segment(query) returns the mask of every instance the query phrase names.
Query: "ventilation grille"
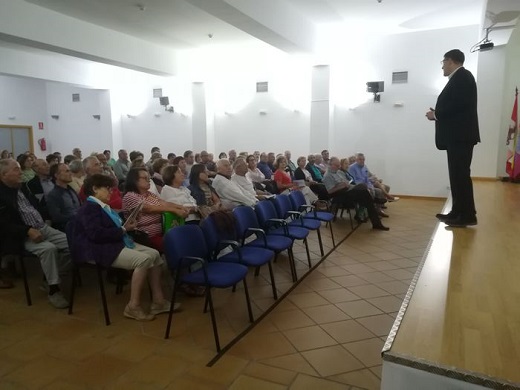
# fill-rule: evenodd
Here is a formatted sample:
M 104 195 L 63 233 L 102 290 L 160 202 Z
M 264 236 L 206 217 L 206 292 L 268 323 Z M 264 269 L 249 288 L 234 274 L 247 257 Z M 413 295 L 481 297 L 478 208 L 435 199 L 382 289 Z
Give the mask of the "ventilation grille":
M 268 82 L 257 82 L 256 85 L 256 92 L 259 93 L 268 92 Z
M 401 72 L 393 72 L 392 75 L 392 82 L 393 84 L 400 83 L 407 83 L 408 81 L 408 71 L 403 71 Z
M 78 93 L 74 94 L 72 94 L 72 102 L 79 102 L 80 100 L 80 94 Z
M 162 88 L 156 88 L 158 89 L 153 89 L 153 97 L 155 98 L 159 98 L 163 96 L 162 93 Z

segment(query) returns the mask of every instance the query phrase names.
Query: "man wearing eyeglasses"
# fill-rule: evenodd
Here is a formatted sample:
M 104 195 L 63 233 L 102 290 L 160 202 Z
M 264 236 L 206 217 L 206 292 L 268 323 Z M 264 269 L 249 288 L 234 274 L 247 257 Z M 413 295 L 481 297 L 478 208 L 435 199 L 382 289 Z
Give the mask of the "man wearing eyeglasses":
M 464 227 L 477 224 L 476 211 L 474 201 L 472 181 L 470 175 L 470 169 L 474 145 L 480 142 L 477 108 L 477 87 L 473 75 L 463 67 L 465 58 L 464 53 L 456 48 L 447 52 L 441 62 L 444 76 L 449 78 L 448 82 L 438 97 L 435 109 L 431 108 L 426 114 L 427 119 L 435 122 L 435 141 L 438 149 L 447 151 L 449 177 L 452 196 L 452 210 L 447 214 L 436 214 L 437 218 L 448 225 L 454 227 Z

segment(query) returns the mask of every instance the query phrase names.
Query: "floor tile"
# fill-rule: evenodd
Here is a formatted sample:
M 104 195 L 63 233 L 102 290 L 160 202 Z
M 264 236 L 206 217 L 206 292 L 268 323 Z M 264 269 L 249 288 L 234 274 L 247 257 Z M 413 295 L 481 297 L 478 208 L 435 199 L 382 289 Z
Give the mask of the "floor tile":
M 353 318 L 364 317 L 372 315 L 382 314 L 382 311 L 373 305 L 368 302 L 364 300 L 356 300 L 358 301 L 345 302 L 339 303 L 335 305 L 349 316 Z
M 363 363 L 367 367 L 371 367 L 383 364 L 382 363 L 381 353 L 384 343 L 381 339 L 377 338 L 373 338 L 344 344 L 343 345 L 350 353 Z
M 357 321 L 376 335 L 381 336 L 385 336 L 389 333 L 392 326 L 394 322 L 394 318 L 388 315 L 384 314 L 382 315 L 378 315 L 369 317 L 359 318 L 355 321 Z
M 261 363 L 271 366 L 293 371 L 296 372 L 303 373 L 315 376 L 318 375 L 316 371 L 303 356 L 299 353 L 291 354 L 263 360 L 262 359 Z
M 331 303 L 335 303 L 357 300 L 361 298 L 351 292 L 345 288 L 340 288 L 342 289 L 326 290 L 317 292 Z
M 300 374 L 289 388 L 291 390 L 309 390 L 313 389 L 340 390 L 349 390 L 350 386 L 346 385 L 336 382 L 321 378 L 312 377 L 304 374 Z
M 383 296 L 390 295 L 388 292 L 379 288 L 375 285 L 370 284 L 370 285 L 365 284 L 365 285 L 350 287 L 348 288 L 351 292 L 360 297 L 365 299 Z
M 364 370 L 355 371 L 331 377 L 331 379 L 343 382 L 346 384 L 352 385 L 363 389 L 372 390 L 379 390 L 381 385 L 380 379 L 373 373 L 368 369 L 362 369 Z
M 344 312 L 334 305 L 330 304 L 331 305 L 326 305 L 313 307 L 302 309 L 315 323 L 320 324 L 339 321 L 346 320 L 350 317 Z
M 320 326 L 339 343 L 345 343 L 364 339 L 373 338 L 374 334 L 369 331 L 354 320 L 348 320 L 326 324 Z
M 338 345 L 302 352 L 302 354 L 305 358 L 318 372 L 322 376 L 326 377 L 360 369 L 363 368 L 363 364 L 342 347 Z
M 267 365 L 262 363 L 255 362 L 251 362 L 243 371 L 243 373 L 252 377 L 253 377 L 270 381 L 280 384 L 285 385 L 289 385 L 293 381 L 297 374 L 297 372 Z
M 229 390 L 262 390 L 267 388 L 275 390 L 283 390 L 287 388 L 285 386 L 268 381 L 257 378 L 252 377 L 245 375 L 240 375 L 233 383 L 229 388 Z
M 337 341 L 321 328 L 317 326 L 294 329 L 282 332 L 298 351 L 302 351 L 319 348 L 332 345 L 337 344 Z
M 397 298 L 393 296 L 386 296 L 384 297 L 380 297 L 367 299 L 368 302 L 377 307 L 384 312 L 387 313 L 395 312 L 399 310 L 402 304 L 402 299 Z
M 292 294 L 287 298 L 298 307 L 301 308 L 310 307 L 314 306 L 325 305 L 329 303 L 328 301 L 315 292 L 310 292 L 312 293 Z
M 314 321 L 310 318 L 301 310 L 288 310 L 290 311 L 274 312 L 269 315 L 269 320 L 280 330 L 284 330 L 315 325 Z

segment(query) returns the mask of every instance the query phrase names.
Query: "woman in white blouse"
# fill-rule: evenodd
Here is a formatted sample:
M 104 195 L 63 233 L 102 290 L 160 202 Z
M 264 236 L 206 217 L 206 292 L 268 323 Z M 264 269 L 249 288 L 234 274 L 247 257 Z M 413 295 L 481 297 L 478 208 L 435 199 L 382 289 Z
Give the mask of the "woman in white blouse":
M 181 205 L 189 209 L 189 214 L 185 219 L 185 223 L 190 224 L 198 224 L 200 221 L 200 217 L 196 200 L 191 195 L 191 191 L 186 187 L 182 185 L 185 180 L 185 175 L 177 165 L 171 165 L 163 168 L 161 174 L 165 185 L 162 189 L 160 196 L 163 200 Z

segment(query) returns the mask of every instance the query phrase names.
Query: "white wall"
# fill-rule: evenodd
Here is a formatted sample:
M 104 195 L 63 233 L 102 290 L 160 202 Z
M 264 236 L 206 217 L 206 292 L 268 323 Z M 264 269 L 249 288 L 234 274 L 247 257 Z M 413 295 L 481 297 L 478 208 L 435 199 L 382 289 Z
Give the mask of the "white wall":
M 0 124 L 5 125 L 32 126 L 33 130 L 33 146 L 35 153 L 38 157 L 43 157 L 49 153 L 49 147 L 47 152 L 41 152 L 36 141 L 40 138 L 49 138 L 48 122 L 46 112 L 46 98 L 45 85 L 42 81 L 19 78 L 0 75 Z M 45 130 L 38 130 L 38 122 L 44 122 Z M 15 119 L 8 119 L 14 115 Z
M 515 96 L 515 87 L 520 88 L 520 20 L 515 29 L 506 48 L 505 61 L 505 68 L 503 82 L 503 95 L 497 99 L 501 104 L 501 115 L 500 128 L 495 130 L 499 138 L 498 144 L 497 163 L 497 176 L 509 176 L 505 171 L 506 159 L 506 138 L 511 119 L 511 115 Z
M 63 84 L 50 82 L 46 84 L 47 118 L 49 130 L 49 152 L 59 151 L 63 154 L 71 154 L 73 147 L 81 147 L 84 157 L 94 151 L 102 151 L 106 148 L 110 149 L 112 144 L 111 131 L 111 121 L 110 112 L 107 108 L 108 96 L 108 91 L 81 88 Z M 72 94 L 80 93 L 80 102 L 72 102 Z M 92 115 L 101 115 L 100 120 L 95 119 Z M 58 115 L 60 119 L 52 119 L 51 115 Z
M 463 28 L 429 31 L 388 36 L 367 45 L 365 60 L 372 68 L 363 81 L 385 81 L 385 90 L 381 95 L 381 103 L 374 103 L 372 97 L 368 94 L 365 102 L 354 109 L 336 107 L 334 133 L 330 146 L 330 152 L 335 155 L 346 157 L 357 152 L 364 152 L 367 158 L 367 164 L 371 170 L 390 184 L 394 193 L 435 196 L 446 196 L 448 183 L 446 153 L 435 149 L 434 136 L 434 124 L 426 120 L 425 113 L 429 108 L 434 106 L 438 95 L 448 80 L 443 77 L 440 63 L 444 53 L 453 48 L 459 48 L 466 53 L 466 67 L 476 76 L 477 55 L 469 54 L 468 48 L 477 41 L 479 30 L 477 26 Z M 408 84 L 391 84 L 393 71 L 408 71 Z M 482 172 L 473 170 L 475 176 L 485 176 Z M 403 103 L 403 107 L 394 107 L 396 102 Z

